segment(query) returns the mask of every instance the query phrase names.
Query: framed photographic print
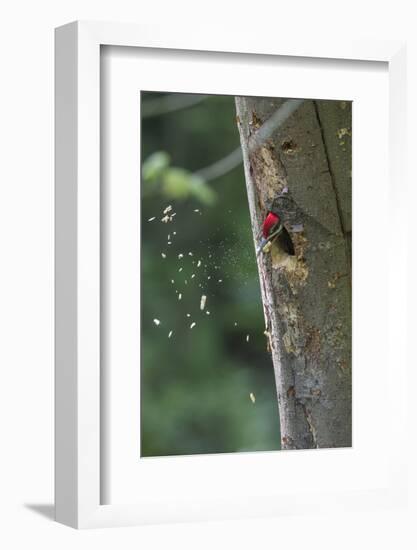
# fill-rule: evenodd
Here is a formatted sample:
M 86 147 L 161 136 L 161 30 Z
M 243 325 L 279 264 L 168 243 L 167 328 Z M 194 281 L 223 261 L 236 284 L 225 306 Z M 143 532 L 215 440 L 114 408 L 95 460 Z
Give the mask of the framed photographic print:
M 402 190 L 404 45 L 382 41 L 345 44 L 291 43 L 259 36 L 248 41 L 243 35 L 221 32 L 215 37 L 204 31 L 184 37 L 173 32 L 127 25 L 76 22 L 56 30 L 56 519 L 75 528 L 171 521 L 264 516 L 290 512 L 399 505 L 405 497 L 403 426 L 404 411 L 405 361 L 398 343 L 403 339 L 405 296 L 398 294 L 398 280 L 406 277 L 401 261 L 406 248 L 389 232 L 380 239 L 378 219 L 402 226 L 401 205 L 392 198 Z M 396 426 L 397 446 L 384 445 L 391 426 Z M 389 269 L 376 269 L 387 257 L 398 259 Z M 391 403 L 395 363 L 396 407 Z

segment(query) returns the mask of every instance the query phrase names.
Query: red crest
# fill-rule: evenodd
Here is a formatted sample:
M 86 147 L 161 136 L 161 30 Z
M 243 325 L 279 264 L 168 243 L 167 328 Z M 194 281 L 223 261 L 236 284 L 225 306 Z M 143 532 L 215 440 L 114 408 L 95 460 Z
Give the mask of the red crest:
M 262 229 L 263 237 L 267 239 L 271 232 L 271 231 L 280 221 L 280 220 L 279 216 L 271 212 L 270 211 L 264 221 Z

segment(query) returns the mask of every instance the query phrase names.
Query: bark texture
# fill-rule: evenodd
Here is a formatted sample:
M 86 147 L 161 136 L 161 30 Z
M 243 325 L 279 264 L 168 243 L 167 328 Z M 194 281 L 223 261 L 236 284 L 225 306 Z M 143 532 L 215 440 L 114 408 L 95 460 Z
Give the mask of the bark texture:
M 236 101 L 237 117 L 244 160 L 246 182 L 255 244 L 266 212 L 266 203 L 288 188 L 287 198 L 282 205 L 285 224 L 295 246 L 295 256 L 288 256 L 275 241 L 269 252 L 258 257 L 258 263 L 268 342 L 274 366 L 281 426 L 281 444 L 283 449 L 325 448 L 351 446 L 351 174 L 351 103 L 338 101 L 305 101 L 269 139 L 255 149 L 251 146 L 255 132 L 283 105 L 283 99 L 237 97 Z

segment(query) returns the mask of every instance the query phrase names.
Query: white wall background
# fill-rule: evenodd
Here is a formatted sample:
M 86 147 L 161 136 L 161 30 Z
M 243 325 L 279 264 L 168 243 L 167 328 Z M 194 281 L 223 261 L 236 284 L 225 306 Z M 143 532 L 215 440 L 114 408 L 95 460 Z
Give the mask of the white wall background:
M 143 527 L 83 532 L 77 532 L 52 522 L 53 476 L 53 27 L 77 19 L 106 20 L 175 25 L 184 34 L 191 25 L 215 25 L 219 22 L 234 27 L 243 25 L 251 33 L 333 33 L 342 41 L 358 37 L 389 37 L 409 40 L 409 98 L 417 97 L 417 43 L 412 2 L 352 1 L 346 2 L 297 0 L 293 2 L 256 2 L 207 0 L 203 3 L 182 0 L 141 3 L 137 0 L 36 0 L 10 0 L 0 8 L 0 141 L 0 373 L 0 546 L 5 549 L 24 548 L 114 548 L 179 549 L 196 548 L 300 548 L 341 549 L 354 547 L 415 548 L 417 544 L 412 522 L 415 510 L 326 517 L 315 516 L 282 518 L 255 521 Z M 409 167 L 417 150 L 414 128 L 417 121 L 415 103 L 409 99 Z M 416 193 L 410 176 L 410 231 Z M 410 281 L 416 279 L 415 248 L 410 254 Z M 416 378 L 410 360 L 410 399 L 412 405 Z M 387 434 L 387 444 L 395 440 L 395 434 Z M 410 305 L 410 336 L 414 316 Z M 412 419 L 410 429 L 415 433 L 417 423 Z

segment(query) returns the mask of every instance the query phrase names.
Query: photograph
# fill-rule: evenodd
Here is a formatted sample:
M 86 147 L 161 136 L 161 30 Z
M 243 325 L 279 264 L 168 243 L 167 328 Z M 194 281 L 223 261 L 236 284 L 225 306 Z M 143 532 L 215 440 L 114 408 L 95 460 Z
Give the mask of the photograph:
M 414 210 L 417 203 L 416 176 L 412 161 L 416 148 L 417 34 L 412 2 L 349 4 L 342 7 L 331 2 L 213 2 L 201 5 L 191 2 L 16 1 L 3 3 L 1 121 L 4 138 L 2 164 L 2 344 L 2 457 L 0 549 L 155 550 L 261 550 L 275 544 L 296 550 L 417 549 L 417 463 L 414 330 L 417 307 Z
M 351 101 L 214 95 L 142 91 L 140 95 L 141 129 L 141 284 L 141 457 L 348 447 L 352 446 L 351 291 L 352 209 L 352 105 Z

